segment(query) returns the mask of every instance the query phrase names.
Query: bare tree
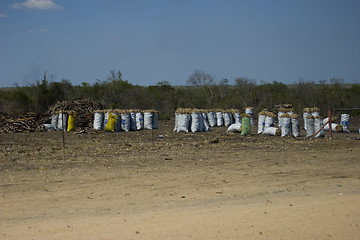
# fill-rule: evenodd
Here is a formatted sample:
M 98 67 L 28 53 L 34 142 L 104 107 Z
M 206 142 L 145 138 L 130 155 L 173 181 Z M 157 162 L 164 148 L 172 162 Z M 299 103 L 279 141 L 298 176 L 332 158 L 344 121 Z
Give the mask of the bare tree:
M 187 84 L 193 86 L 198 86 L 211 85 L 215 84 L 215 78 L 212 74 L 208 73 L 203 72 L 205 71 L 199 70 L 195 70 L 192 74 L 187 81 Z
M 255 86 L 255 81 L 242 77 L 244 78 L 237 78 L 233 81 L 235 81 L 235 83 L 239 97 L 242 101 L 245 107 L 246 106 L 250 103 L 251 103 L 251 92 L 252 90 Z
M 228 84 L 229 80 L 225 78 L 221 80 L 218 84 L 218 99 L 221 103 L 225 98 L 225 97 L 229 95 L 229 86 Z
M 187 80 L 187 84 L 191 86 L 197 87 L 199 88 L 199 92 L 206 98 L 208 107 L 211 107 L 214 97 L 215 97 L 214 88 L 216 84 L 214 75 L 205 72 L 201 70 L 195 70 L 192 74 Z

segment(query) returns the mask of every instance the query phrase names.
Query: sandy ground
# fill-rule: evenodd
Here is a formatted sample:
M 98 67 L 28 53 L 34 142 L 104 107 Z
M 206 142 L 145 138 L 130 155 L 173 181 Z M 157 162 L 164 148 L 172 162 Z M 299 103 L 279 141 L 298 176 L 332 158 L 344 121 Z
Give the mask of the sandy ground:
M 225 133 L 225 127 L 213 128 L 207 133 L 172 133 L 172 122 L 160 122 L 160 129 L 152 131 L 110 133 L 106 132 L 65 133 L 66 147 L 62 148 L 61 132 L 43 132 L 0 135 L 0 239 L 297 239 L 360 239 L 360 141 L 354 139 L 360 136 L 354 128 L 352 133 L 337 133 L 332 140 L 328 138 L 312 140 L 301 137 L 296 139 L 255 135 L 243 137 L 238 134 Z

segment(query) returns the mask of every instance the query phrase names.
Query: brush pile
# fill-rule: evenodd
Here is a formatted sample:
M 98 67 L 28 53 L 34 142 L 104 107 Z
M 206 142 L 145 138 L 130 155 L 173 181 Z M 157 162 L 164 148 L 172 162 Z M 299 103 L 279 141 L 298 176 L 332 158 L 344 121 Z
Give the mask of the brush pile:
M 77 129 L 84 129 L 92 125 L 94 120 L 93 116 L 94 110 L 105 109 L 105 106 L 100 103 L 94 101 L 89 99 L 73 99 L 75 100 L 60 101 L 55 104 L 48 109 L 48 112 L 52 114 L 54 119 L 56 115 L 63 113 L 69 115 L 76 115 L 76 120 L 75 124 Z M 55 125 L 54 127 L 56 130 L 57 128 Z
M 14 133 L 33 132 L 37 130 L 40 130 L 43 123 L 45 123 L 46 119 L 49 115 L 47 114 L 42 114 L 29 112 L 27 113 L 1 113 L 0 118 L 0 132 L 3 133 Z
M 74 99 L 76 100 L 60 101 L 58 102 L 49 108 L 48 111 L 49 113 L 54 114 L 60 112 L 74 111 L 77 115 L 88 115 L 88 114 L 92 115 L 95 110 L 98 110 L 105 109 L 105 106 L 100 103 L 94 101 L 89 99 Z
M 83 129 L 89 127 L 93 122 L 93 112 L 97 109 L 104 109 L 105 107 L 101 104 L 96 102 L 89 99 L 76 99 L 74 100 L 64 101 L 60 101 L 55 104 L 48 109 L 48 113 L 35 113 L 31 112 L 23 113 L 0 113 L 0 133 L 16 133 L 31 132 L 45 130 L 50 126 L 50 122 L 57 116 L 61 113 L 68 115 L 76 115 L 76 128 Z M 56 127 L 52 129 L 58 129 Z

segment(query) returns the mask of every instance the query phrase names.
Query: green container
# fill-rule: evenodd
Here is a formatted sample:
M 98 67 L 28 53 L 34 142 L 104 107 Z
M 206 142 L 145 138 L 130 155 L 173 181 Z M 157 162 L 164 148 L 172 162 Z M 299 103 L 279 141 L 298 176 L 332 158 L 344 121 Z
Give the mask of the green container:
M 242 116 L 241 134 L 241 136 L 250 135 L 251 131 L 251 124 L 250 117 L 246 116 Z

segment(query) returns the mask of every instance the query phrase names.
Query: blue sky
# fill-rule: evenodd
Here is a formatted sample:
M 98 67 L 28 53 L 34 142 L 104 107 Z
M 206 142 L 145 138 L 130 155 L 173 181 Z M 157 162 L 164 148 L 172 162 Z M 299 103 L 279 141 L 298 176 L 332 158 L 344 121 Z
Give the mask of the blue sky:
M 99 80 L 106 80 L 112 69 L 121 71 L 124 79 L 133 84 L 146 86 L 155 84 L 161 81 L 168 81 L 172 85 L 185 85 L 188 78 L 196 69 L 213 74 L 217 82 L 226 77 L 232 85 L 234 78 L 246 77 L 260 83 L 277 81 L 289 84 L 302 80 L 316 82 L 333 78 L 343 78 L 346 83 L 360 83 L 360 0 L 354 0 L 232 0 L 147 0 L 11 0 L 0 0 L 0 87 L 31 84 L 40 79 L 45 72 L 54 81 L 68 80 L 74 85 L 80 85 L 83 81 L 92 84 Z

